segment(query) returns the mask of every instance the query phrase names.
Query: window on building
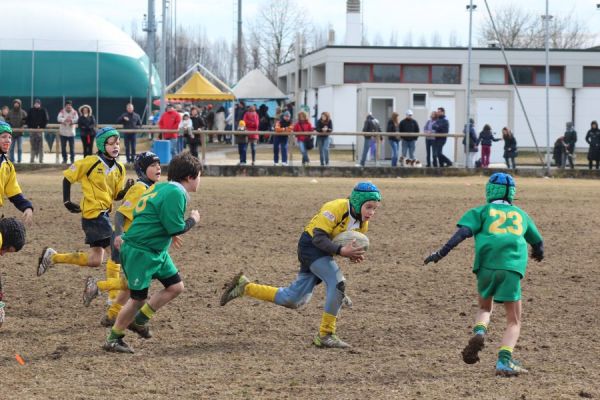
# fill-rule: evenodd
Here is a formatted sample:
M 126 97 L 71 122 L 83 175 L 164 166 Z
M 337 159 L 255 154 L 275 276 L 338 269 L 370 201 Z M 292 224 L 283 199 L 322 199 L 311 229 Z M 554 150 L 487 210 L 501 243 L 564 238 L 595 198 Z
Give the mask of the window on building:
M 583 82 L 584 86 L 600 86 L 600 67 L 584 67 L 583 72 Z
M 562 68 L 558 67 L 550 67 L 549 72 L 549 78 L 550 76 L 549 83 L 551 85 L 562 85 Z M 535 84 L 544 86 L 546 84 L 546 80 L 545 67 L 535 67 Z
M 422 66 L 404 65 L 402 68 L 403 75 L 402 80 L 403 83 L 429 83 L 429 66 Z
M 432 65 L 432 76 L 431 83 L 442 84 L 460 84 L 460 70 L 459 66 L 442 66 Z
M 480 66 L 480 84 L 506 84 L 505 69 L 504 67 L 500 67 Z
M 373 82 L 381 82 L 400 83 L 400 65 L 373 64 Z
M 370 72 L 371 66 L 367 64 L 344 64 L 344 83 L 370 82 Z
M 512 66 L 513 75 L 515 80 L 518 85 L 534 85 L 534 68 L 527 66 Z
M 427 99 L 427 94 L 425 93 L 413 93 L 412 96 L 412 108 L 425 107 L 426 107 Z

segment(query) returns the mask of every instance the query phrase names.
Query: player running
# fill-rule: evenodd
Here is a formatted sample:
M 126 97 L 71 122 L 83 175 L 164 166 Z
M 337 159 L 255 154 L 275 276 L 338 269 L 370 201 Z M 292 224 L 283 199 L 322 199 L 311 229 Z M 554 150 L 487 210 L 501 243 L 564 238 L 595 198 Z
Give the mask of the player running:
M 133 220 L 133 212 L 140 199 L 146 190 L 159 181 L 161 174 L 160 158 L 154 153 L 148 151 L 136 155 L 134 161 L 134 168 L 138 178 L 136 183 L 128 190 L 121 205 L 115 213 L 114 228 L 114 240 L 111 244 L 111 259 L 113 263 L 120 265 L 120 254 L 116 247 L 115 242 L 121 243 L 121 235 L 128 230 Z M 84 306 L 89 306 L 92 300 L 101 292 L 109 292 L 109 298 L 115 294 L 105 316 L 101 319 L 101 326 L 112 327 L 120 310 L 129 298 L 129 292 L 126 279 L 122 277 L 116 278 L 108 278 L 102 282 L 90 276 L 86 279 L 83 297 Z
M 95 139 L 98 153 L 77 161 L 64 171 L 63 190 L 63 198 L 64 206 L 72 213 L 82 213 L 82 227 L 85 234 L 85 243 L 91 247 L 89 253 L 80 252 L 72 253 L 58 253 L 53 249 L 48 247 L 43 250 L 38 264 L 37 275 L 41 276 L 56 264 L 72 264 L 84 267 L 99 267 L 103 261 L 104 253 L 109 247 L 113 231 L 109 216 L 114 200 L 119 200 L 123 198 L 130 186 L 134 184 L 134 180 L 129 180 L 125 186 L 125 168 L 117 159 L 119 155 L 120 146 L 119 141 L 120 136 L 118 131 L 111 127 L 106 127 L 97 131 Z M 82 187 L 83 198 L 80 205 L 73 203 L 70 196 L 71 185 L 75 183 L 80 183 Z M 119 278 L 120 266 L 109 259 L 106 266 L 106 278 Z
M 473 364 L 480 360 L 478 354 L 484 347 L 484 339 L 493 309 L 493 302 L 503 303 L 506 311 L 507 326 L 502 339 L 496 366 L 496 375 L 515 376 L 528 371 L 511 357 L 519 336 L 521 325 L 521 280 L 525 275 L 528 259 L 527 244 L 532 245 L 532 258 L 539 262 L 544 258 L 543 239 L 531 218 L 523 211 L 512 204 L 516 191 L 515 183 L 511 175 L 503 173 L 495 173 L 490 177 L 486 187 L 486 205 L 473 208 L 466 212 L 457 223 L 458 230 L 441 249 L 433 253 L 424 260 L 425 265 L 431 262 L 437 263 L 455 247 L 468 237 L 475 236 L 475 257 L 473 271 L 477 276 L 477 287 L 479 295 L 479 306 L 473 331 L 474 335 L 462 352 L 464 363 Z
M 253 283 L 241 273 L 234 277 L 226 287 L 220 302 L 221 306 L 238 297 L 246 296 L 270 302 L 294 309 L 306 304 L 310 301 L 315 286 L 324 281 L 326 288 L 326 298 L 319 333 L 312 342 L 315 346 L 325 348 L 346 348 L 351 346 L 336 335 L 336 323 L 339 312 L 343 304 L 351 304 L 345 295 L 345 277 L 332 256 L 337 255 L 348 258 L 353 262 L 361 262 L 364 258 L 364 250 L 350 243 L 344 246 L 333 243 L 332 239 L 340 233 L 349 230 L 356 230 L 362 233 L 367 233 L 369 220 L 373 217 L 380 204 L 381 196 L 379 189 L 371 182 L 360 182 L 354 188 L 349 198 L 338 199 L 325 203 L 305 228 L 298 243 L 298 257 L 301 265 L 296 280 L 287 287 L 279 288 Z

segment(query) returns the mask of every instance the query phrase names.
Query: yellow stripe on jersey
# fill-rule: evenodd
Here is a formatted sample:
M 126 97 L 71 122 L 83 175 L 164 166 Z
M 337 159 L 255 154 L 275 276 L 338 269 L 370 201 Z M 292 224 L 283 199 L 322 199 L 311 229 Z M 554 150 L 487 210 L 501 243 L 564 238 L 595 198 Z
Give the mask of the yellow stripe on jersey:
M 123 226 L 123 232 L 127 232 L 127 231 L 133 220 L 133 212 L 137 204 L 144 193 L 148 187 L 145 183 L 138 181 L 128 190 L 125 196 L 121 205 L 117 211 L 122 214 L 125 218 Z
M 112 210 L 112 204 L 119 191 L 123 188 L 125 181 L 125 169 L 123 165 L 117 162 L 110 168 L 98 155 L 90 155 L 72 164 L 63 174 L 67 180 L 73 184 L 79 182 L 82 186 L 83 197 L 81 201 L 82 216 L 86 219 L 92 219 L 97 217 L 100 213 Z
M 349 211 L 349 199 L 338 199 L 326 203 L 322 206 L 319 212 L 315 215 L 304 229 L 311 237 L 314 236 L 314 229 L 317 228 L 327 233 L 332 238 L 336 236 L 340 233 L 347 230 L 351 219 Z M 366 233 L 368 230 L 368 222 L 362 222 L 359 229 L 354 229 L 362 233 Z
M 16 195 L 22 193 L 21 189 L 17 181 L 15 169 L 13 164 L 9 160 L 3 159 L 0 166 L 0 206 L 2 206 L 5 198 L 9 198 Z

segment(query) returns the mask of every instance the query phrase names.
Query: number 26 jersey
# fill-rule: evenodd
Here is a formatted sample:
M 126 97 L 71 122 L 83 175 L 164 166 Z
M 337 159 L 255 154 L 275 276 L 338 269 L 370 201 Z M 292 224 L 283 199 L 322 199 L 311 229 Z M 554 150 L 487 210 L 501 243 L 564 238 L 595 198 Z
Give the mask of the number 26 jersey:
M 528 256 L 527 244 L 533 245 L 542 241 L 543 239 L 533 221 L 524 211 L 517 207 L 504 202 L 493 202 L 488 204 L 470 209 L 458 221 L 457 225 L 469 228 L 473 233 L 475 240 L 475 257 L 473 269 L 475 273 L 482 267 L 489 269 L 495 269 L 515 271 L 524 277 L 526 271 Z

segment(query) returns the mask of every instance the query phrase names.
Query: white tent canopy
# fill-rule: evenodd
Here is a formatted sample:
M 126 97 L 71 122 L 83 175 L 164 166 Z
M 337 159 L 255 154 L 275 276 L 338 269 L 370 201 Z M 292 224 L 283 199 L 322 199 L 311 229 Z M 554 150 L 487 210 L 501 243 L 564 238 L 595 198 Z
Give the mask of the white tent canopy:
M 262 72 L 257 69 L 254 69 L 245 75 L 237 84 L 233 89 L 233 93 L 237 99 L 269 99 L 273 100 L 280 99 L 287 99 L 287 96 L 278 89 Z

